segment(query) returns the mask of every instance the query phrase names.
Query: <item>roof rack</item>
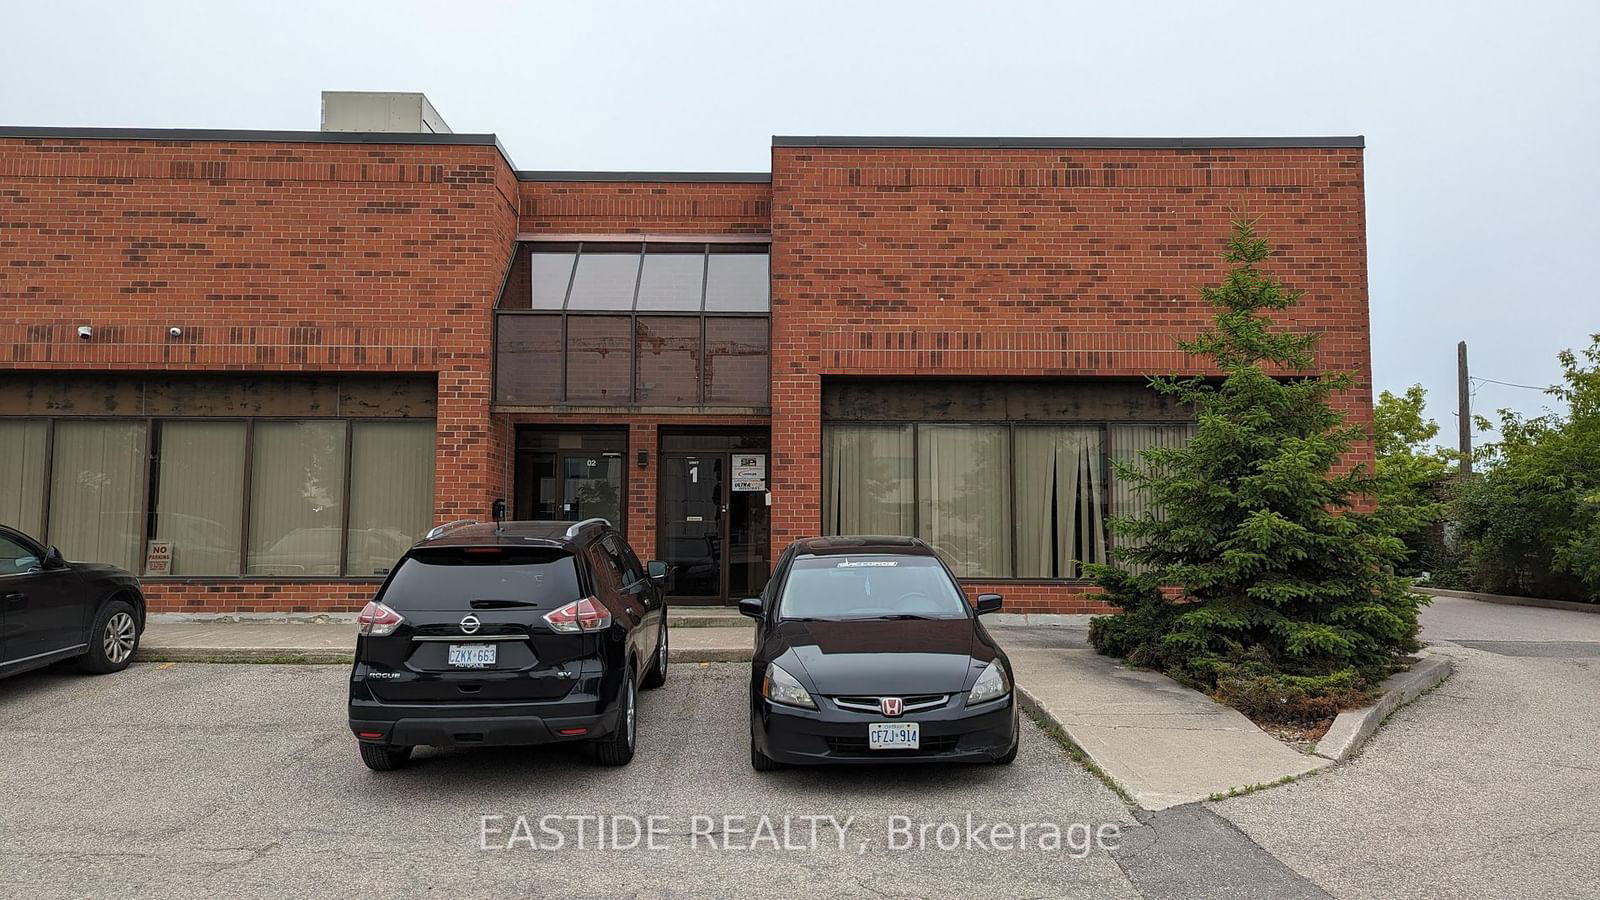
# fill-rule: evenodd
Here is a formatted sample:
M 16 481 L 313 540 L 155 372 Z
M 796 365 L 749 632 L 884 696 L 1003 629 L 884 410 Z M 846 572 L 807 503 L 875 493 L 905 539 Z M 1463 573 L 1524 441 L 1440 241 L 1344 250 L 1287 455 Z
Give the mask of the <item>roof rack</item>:
M 604 527 L 610 527 L 611 523 L 606 519 L 601 517 L 592 517 L 572 524 L 565 532 L 565 536 L 570 539 L 575 537 L 585 528 L 594 525 L 598 525 Z
M 429 530 L 425 535 L 424 540 L 431 540 L 441 536 L 456 528 L 479 524 L 476 520 L 468 519 L 460 519 L 439 525 Z

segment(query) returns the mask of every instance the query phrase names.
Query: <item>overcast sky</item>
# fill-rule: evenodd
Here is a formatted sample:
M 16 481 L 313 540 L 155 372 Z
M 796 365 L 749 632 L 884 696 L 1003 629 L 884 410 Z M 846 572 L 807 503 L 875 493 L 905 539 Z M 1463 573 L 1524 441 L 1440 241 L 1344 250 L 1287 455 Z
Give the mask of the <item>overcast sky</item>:
M 1537 386 L 1557 379 L 1556 352 L 1600 330 L 1600 101 L 1600 2 L 1442 3 L 990 2 L 508 3 L 437 2 L 83 3 L 1 0 L 7 75 L 0 79 L 0 124 L 33 125 L 317 129 L 322 89 L 425 91 L 455 132 L 496 132 L 518 166 L 527 169 L 767 170 L 772 134 L 1038 135 L 1065 136 L 1365 135 L 1373 340 L 1377 389 L 1424 383 L 1447 441 L 1454 433 L 1455 343 L 1468 340 L 1475 376 Z M 1548 400 L 1537 392 L 1484 383 L 1477 390 L 1475 412 L 1509 406 L 1536 413 Z

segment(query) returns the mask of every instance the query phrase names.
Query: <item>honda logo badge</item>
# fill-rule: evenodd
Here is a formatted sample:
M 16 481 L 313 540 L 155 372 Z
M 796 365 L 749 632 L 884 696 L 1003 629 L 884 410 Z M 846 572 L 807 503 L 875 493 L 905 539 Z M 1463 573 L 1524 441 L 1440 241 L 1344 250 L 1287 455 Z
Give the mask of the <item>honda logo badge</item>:
M 897 717 L 903 714 L 903 699 L 899 697 L 884 697 L 880 699 L 882 713 L 886 716 Z
M 461 631 L 465 634 L 470 635 L 476 633 L 479 629 L 481 624 L 479 619 L 473 615 L 466 615 L 460 622 Z

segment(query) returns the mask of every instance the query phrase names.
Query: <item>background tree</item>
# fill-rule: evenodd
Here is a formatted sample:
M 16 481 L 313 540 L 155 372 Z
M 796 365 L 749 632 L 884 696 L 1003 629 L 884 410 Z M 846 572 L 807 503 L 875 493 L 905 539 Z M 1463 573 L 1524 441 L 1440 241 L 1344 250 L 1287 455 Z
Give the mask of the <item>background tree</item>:
M 1215 312 L 1212 328 L 1179 345 L 1190 354 L 1211 359 L 1224 379 L 1158 378 L 1153 388 L 1195 408 L 1199 427 L 1187 447 L 1146 450 L 1140 464 L 1119 467 L 1119 474 L 1147 493 L 1156 508 L 1140 518 L 1114 520 L 1115 533 L 1129 538 L 1110 564 L 1087 567 L 1123 613 L 1094 619 L 1090 637 L 1097 649 L 1217 690 L 1222 699 L 1238 699 L 1265 679 L 1274 690 L 1320 695 L 1357 693 L 1392 670 L 1398 655 L 1416 647 L 1418 596 L 1390 569 L 1404 557 L 1404 547 L 1381 518 L 1358 509 L 1359 500 L 1376 489 L 1371 473 L 1340 465 L 1363 433 L 1329 404 L 1333 395 L 1353 384 L 1348 373 L 1309 374 L 1319 335 L 1277 328 L 1271 314 L 1296 306 L 1301 296 L 1262 269 L 1272 252 L 1249 221 L 1235 223 L 1225 256 L 1229 269 L 1222 284 L 1200 289 Z M 1162 593 L 1163 584 L 1176 587 L 1177 600 Z
M 1508 410 L 1500 411 L 1500 441 L 1484 446 L 1478 455 L 1478 475 L 1459 486 L 1451 512 L 1457 523 L 1461 569 L 1455 576 L 1461 586 L 1500 593 L 1529 594 L 1559 599 L 1600 601 L 1600 335 L 1591 336 L 1591 345 L 1579 354 L 1568 350 L 1558 355 L 1563 371 L 1562 382 L 1547 392 L 1566 404 L 1566 412 L 1526 418 Z
M 1388 529 L 1403 541 L 1407 553 L 1399 569 L 1404 575 L 1438 570 L 1443 552 L 1440 523 L 1444 517 L 1446 492 L 1458 454 L 1431 444 L 1440 431 L 1436 421 L 1424 417 L 1425 393 L 1421 385 L 1413 385 L 1399 396 L 1383 390 L 1374 408 L 1373 439 L 1376 460 L 1375 475 L 1376 512 Z

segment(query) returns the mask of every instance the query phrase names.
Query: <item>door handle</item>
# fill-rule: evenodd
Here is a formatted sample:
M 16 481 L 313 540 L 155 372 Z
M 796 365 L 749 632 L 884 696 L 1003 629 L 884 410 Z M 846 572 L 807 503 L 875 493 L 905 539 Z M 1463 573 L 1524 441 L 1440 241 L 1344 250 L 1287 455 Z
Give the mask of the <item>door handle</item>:
M 22 600 L 25 598 L 25 594 L 21 592 L 11 592 L 6 594 L 5 594 L 3 599 L 8 603 L 14 603 Z

